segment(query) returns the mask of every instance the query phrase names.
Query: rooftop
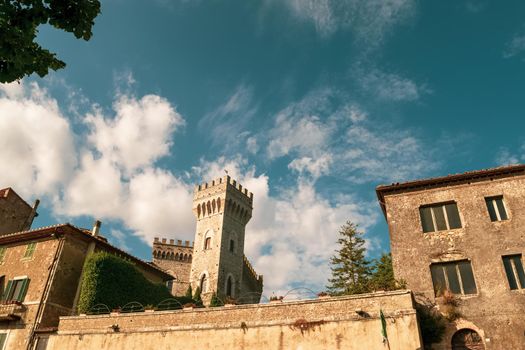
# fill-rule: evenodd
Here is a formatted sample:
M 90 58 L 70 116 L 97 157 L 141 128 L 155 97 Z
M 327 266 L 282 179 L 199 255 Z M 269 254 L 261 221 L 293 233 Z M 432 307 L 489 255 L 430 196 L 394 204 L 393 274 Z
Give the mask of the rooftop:
M 458 174 L 453 174 L 445 176 L 409 181 L 401 183 L 393 183 L 389 185 L 380 185 L 376 187 L 376 194 L 384 214 L 385 212 L 384 196 L 389 194 L 400 193 L 447 186 L 451 186 L 473 182 L 490 180 L 496 178 L 506 177 L 525 174 L 525 164 L 518 164 L 486 169 L 471 171 Z

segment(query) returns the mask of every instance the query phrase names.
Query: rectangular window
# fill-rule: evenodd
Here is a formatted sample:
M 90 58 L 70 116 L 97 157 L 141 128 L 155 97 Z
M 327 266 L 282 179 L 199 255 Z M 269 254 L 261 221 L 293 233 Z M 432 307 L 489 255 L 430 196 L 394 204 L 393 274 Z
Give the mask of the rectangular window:
M 7 247 L 0 247 L 0 262 L 1 264 L 4 260 L 5 254 L 7 249 L 5 248 Z M 0 349 L 1 350 L 1 346 Z
M 454 201 L 450 203 L 446 203 L 423 206 L 419 207 L 423 232 L 431 232 L 451 229 L 462 228 L 457 205 Z
M 439 263 L 431 264 L 430 268 L 435 294 L 437 296 L 441 296 L 446 289 L 453 293 L 465 295 L 470 294 L 476 294 L 477 290 L 472 270 L 470 261 L 466 260 L 462 260 L 460 261 L 455 261 L 443 263 Z
M 507 220 L 508 218 L 503 200 L 503 196 L 498 196 L 496 197 L 489 197 L 485 198 L 486 203 L 488 211 L 491 221 L 498 221 Z
M 8 281 L 5 291 L 3 295 L 2 299 L 6 301 L 16 301 L 23 302 L 26 295 L 30 279 L 26 278 L 22 279 L 17 279 Z
M 517 255 L 503 256 L 502 258 L 510 289 L 512 290 L 521 289 L 525 289 L 525 274 L 522 262 L 522 254 Z
M 23 258 L 30 258 L 32 257 L 36 247 L 36 242 L 32 242 L 27 245 L 26 250 L 24 254 Z

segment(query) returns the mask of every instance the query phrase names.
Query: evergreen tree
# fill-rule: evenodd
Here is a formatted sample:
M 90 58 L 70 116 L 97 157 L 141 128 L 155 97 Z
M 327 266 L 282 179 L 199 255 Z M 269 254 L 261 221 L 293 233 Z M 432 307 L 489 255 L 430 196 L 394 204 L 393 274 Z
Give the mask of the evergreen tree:
M 192 299 L 192 289 L 191 285 L 189 285 L 187 290 L 185 296 L 186 297 L 190 299 Z
M 222 305 L 224 305 L 222 301 L 218 298 L 217 294 L 214 292 L 212 295 L 212 297 L 210 303 L 210 307 L 224 306 Z
M 357 225 L 349 221 L 341 227 L 339 234 L 340 236 L 337 242 L 340 248 L 330 260 L 332 274 L 327 288 L 331 295 L 343 295 L 364 293 L 369 292 L 369 278 L 371 274 L 371 269 L 369 261 L 365 259 L 366 248 L 364 247 L 365 241 L 363 237 L 363 232 L 357 230 Z
M 381 290 L 390 291 L 405 288 L 406 284 L 403 280 L 399 281 L 395 279 L 393 269 L 392 262 L 392 258 L 390 253 L 383 253 L 380 259 L 374 261 L 373 272 L 372 276 L 370 280 L 370 285 L 371 289 L 376 290 Z
M 201 290 L 199 286 L 198 286 L 195 291 L 193 298 L 194 301 L 197 306 L 201 306 L 203 305 L 201 297 Z

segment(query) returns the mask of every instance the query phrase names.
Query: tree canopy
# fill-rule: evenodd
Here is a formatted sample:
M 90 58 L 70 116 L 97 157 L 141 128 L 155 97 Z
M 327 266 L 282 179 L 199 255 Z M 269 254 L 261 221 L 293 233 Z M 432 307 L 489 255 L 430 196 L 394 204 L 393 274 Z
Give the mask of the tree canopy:
M 357 226 L 348 220 L 341 228 L 339 232 L 340 237 L 337 242 L 340 248 L 330 260 L 332 276 L 329 280 L 328 290 L 332 295 L 354 294 L 369 292 L 368 281 L 372 272 L 369 261 L 365 257 L 366 249 L 362 231 L 358 231 Z
M 41 47 L 35 40 L 40 25 L 49 24 L 56 28 L 72 33 L 79 39 L 89 40 L 92 35 L 92 28 L 95 18 L 100 12 L 100 0 L 2 0 L 0 4 L 0 82 L 3 83 L 15 81 L 36 72 L 41 78 L 48 74 L 49 69 L 57 70 L 66 67 L 65 63 L 56 57 L 55 53 Z

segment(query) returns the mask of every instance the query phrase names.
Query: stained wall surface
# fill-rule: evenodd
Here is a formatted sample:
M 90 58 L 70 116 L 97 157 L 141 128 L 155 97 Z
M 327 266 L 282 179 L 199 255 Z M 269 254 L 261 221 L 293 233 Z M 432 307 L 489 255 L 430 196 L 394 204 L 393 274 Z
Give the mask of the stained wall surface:
M 69 349 L 183 349 L 187 350 L 218 349 L 304 349 L 384 350 L 387 346 L 383 341 L 381 330 L 380 309 L 385 314 L 390 350 L 402 350 L 421 349 L 417 318 L 413 307 L 412 294 L 408 291 L 392 292 L 304 301 L 271 303 L 263 305 L 247 305 L 213 308 L 128 314 L 68 317 L 61 317 L 58 333 L 48 338 L 46 350 Z
M 524 290 L 510 290 L 501 256 L 515 254 L 525 254 L 525 175 L 467 181 L 445 186 L 385 195 L 386 214 L 390 232 L 393 264 L 396 277 L 406 280 L 409 289 L 420 292 L 443 307 L 443 298 L 435 297 L 429 265 L 433 263 L 467 259 L 471 264 L 477 289 L 477 294 L 458 296 L 459 302 L 458 310 L 462 316 L 450 325 L 444 341 L 434 349 L 450 349 L 452 335 L 457 329 L 468 328 L 475 330 L 482 337 L 485 349 L 521 349 L 525 347 L 525 295 Z M 451 201 L 457 202 L 462 228 L 433 232 L 423 233 L 419 210 L 420 206 Z M 493 196 L 503 196 L 509 219 L 502 221 L 491 222 L 484 197 Z

